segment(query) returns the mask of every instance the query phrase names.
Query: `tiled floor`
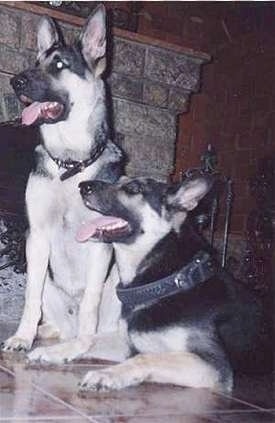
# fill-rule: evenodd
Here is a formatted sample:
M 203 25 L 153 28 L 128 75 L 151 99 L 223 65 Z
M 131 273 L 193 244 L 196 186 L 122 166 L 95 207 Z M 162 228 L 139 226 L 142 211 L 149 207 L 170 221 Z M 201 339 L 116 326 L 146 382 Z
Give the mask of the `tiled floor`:
M 232 397 L 215 394 L 203 389 L 187 389 L 176 387 L 147 384 L 122 391 L 106 393 L 92 393 L 85 397 L 77 396 L 77 384 L 87 370 L 101 365 L 81 362 L 60 367 L 30 367 L 25 364 L 21 355 L 3 355 L 0 361 L 0 422 L 36 422 L 43 423 L 64 422 L 125 423 L 220 423 L 268 423 L 275 422 L 275 396 L 271 377 L 253 378 L 239 378 Z

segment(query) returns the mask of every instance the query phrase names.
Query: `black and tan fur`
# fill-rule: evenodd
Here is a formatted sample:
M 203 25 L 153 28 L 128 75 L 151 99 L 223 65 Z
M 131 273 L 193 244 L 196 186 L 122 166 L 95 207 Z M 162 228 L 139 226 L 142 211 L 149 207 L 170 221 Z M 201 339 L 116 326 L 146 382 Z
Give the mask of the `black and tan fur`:
M 119 389 L 145 382 L 169 383 L 177 385 L 227 391 L 232 391 L 235 369 L 256 369 L 263 366 L 268 354 L 265 350 L 260 335 L 263 319 L 260 303 L 238 282 L 218 266 L 217 273 L 208 280 L 189 291 L 161 299 L 156 303 L 143 305 L 130 310 L 124 304 L 122 310 L 130 353 L 128 359 L 120 364 L 102 370 L 89 372 L 81 383 L 81 390 L 98 390 Z M 80 187 L 85 205 L 90 209 L 115 218 L 111 223 L 102 224 L 91 235 L 90 239 L 106 243 L 113 242 L 121 282 L 124 286 L 137 287 L 158 280 L 174 273 L 190 262 L 198 251 L 209 249 L 206 243 L 195 231 L 188 218 L 188 212 L 196 207 L 199 201 L 208 191 L 211 184 L 210 179 L 200 175 L 186 180 L 182 184 L 169 185 L 145 178 L 131 179 L 124 177 L 115 185 L 97 181 L 83 182 Z M 90 235 L 87 229 L 86 238 Z

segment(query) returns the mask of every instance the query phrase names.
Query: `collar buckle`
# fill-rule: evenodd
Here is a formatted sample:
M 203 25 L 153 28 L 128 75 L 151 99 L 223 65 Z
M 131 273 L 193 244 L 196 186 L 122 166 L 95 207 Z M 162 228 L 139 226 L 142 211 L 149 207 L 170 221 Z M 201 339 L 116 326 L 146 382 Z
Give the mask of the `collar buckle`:
M 87 167 L 86 162 L 88 161 L 81 161 L 78 166 L 79 166 L 79 170 L 80 172 L 85 171 L 83 170 Z
M 186 280 L 181 273 L 179 273 L 175 276 L 174 280 L 174 284 L 175 282 L 176 287 L 180 289 L 181 288 L 186 284 Z

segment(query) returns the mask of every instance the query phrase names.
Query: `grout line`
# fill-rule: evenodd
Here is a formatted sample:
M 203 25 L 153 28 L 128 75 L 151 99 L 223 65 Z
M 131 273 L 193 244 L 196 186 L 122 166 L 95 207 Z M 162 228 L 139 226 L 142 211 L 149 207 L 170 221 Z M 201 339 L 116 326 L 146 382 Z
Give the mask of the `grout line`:
M 70 404 L 61 399 L 62 398 L 57 397 L 54 395 L 39 387 L 33 383 L 33 386 L 39 391 L 45 395 L 49 397 L 57 402 L 59 402 L 66 407 L 77 413 L 82 417 L 93 423 L 98 423 L 98 421 L 79 410 Z
M 15 377 L 15 373 L 9 369 L 5 367 L 0 364 L 0 370 L 2 370 L 2 371 L 7 373 Z
M 274 415 L 275 413 L 275 409 L 273 408 L 264 408 L 263 411 L 272 415 Z
M 237 402 L 248 406 L 259 411 L 266 411 L 266 409 L 257 405 L 238 398 L 233 396 L 227 395 L 223 393 L 213 392 L 214 395 L 220 396 L 228 399 L 233 400 Z
M 50 398 L 56 402 L 61 404 L 72 411 L 73 411 L 78 414 L 79 414 L 79 416 L 83 417 L 87 420 L 93 423 L 99 423 L 98 421 L 84 413 L 65 401 L 58 397 L 41 388 L 38 386 L 33 382 L 31 382 L 31 385 L 38 391 L 44 395 Z M 16 374 L 10 370 L 4 367 L 0 364 L 0 370 L 1 370 L 11 375 L 16 378 Z

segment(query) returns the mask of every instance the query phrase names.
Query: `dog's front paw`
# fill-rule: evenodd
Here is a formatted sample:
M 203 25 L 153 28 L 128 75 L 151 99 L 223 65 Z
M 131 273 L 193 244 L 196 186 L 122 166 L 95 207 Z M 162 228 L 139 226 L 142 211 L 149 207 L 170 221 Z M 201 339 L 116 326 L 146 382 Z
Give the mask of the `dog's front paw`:
M 54 364 L 58 365 L 70 362 L 75 359 L 81 357 L 85 350 L 82 345 L 77 339 L 73 341 L 69 341 L 61 343 L 46 347 L 38 347 L 28 354 L 28 358 L 29 362 L 38 362 L 45 363 Z
M 12 351 L 21 352 L 25 352 L 31 349 L 32 344 L 34 339 L 30 339 L 24 338 L 14 335 L 6 340 L 7 341 L 2 342 L 0 346 L 1 350 L 5 352 L 14 352 Z
M 27 355 L 28 362 L 31 363 L 37 362 L 42 363 L 53 363 L 60 364 L 59 359 L 54 356 L 51 352 L 50 349 L 52 347 L 37 347 Z M 55 362 L 58 361 L 58 363 Z
M 31 363 L 37 362 L 47 364 L 53 364 L 57 365 L 64 364 L 65 362 L 72 361 L 67 357 L 66 353 L 65 356 L 59 354 L 58 344 L 57 346 L 53 345 L 55 346 L 43 347 L 38 347 L 36 348 L 28 354 L 27 359 L 28 357 L 28 362 Z
M 123 388 L 128 385 L 123 379 L 123 377 L 119 377 L 119 375 L 114 373 L 111 368 L 101 370 L 88 372 L 82 381 L 79 385 L 79 389 L 80 393 L 83 392 L 91 391 L 104 392 L 112 390 L 118 390 Z

